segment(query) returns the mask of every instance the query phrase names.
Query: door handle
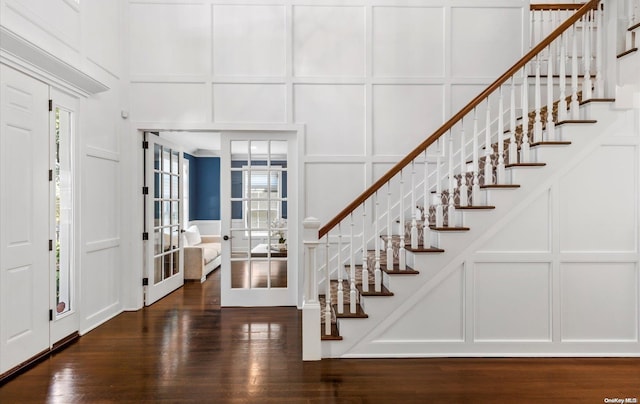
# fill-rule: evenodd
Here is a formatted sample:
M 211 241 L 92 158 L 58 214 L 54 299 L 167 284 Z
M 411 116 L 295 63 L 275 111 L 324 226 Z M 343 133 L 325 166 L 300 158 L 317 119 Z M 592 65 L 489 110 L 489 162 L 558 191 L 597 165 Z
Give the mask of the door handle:
M 224 235 L 223 238 L 224 241 L 227 241 L 231 238 L 227 235 Z

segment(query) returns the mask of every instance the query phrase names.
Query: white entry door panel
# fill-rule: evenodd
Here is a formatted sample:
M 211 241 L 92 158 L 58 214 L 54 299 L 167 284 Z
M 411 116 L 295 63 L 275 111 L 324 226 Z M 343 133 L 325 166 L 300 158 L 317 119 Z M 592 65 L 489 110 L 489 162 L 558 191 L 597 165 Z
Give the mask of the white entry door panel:
M 145 292 L 145 305 L 150 305 L 183 285 L 184 281 L 183 262 L 183 238 L 181 234 L 183 230 L 182 162 L 183 158 L 181 148 L 154 134 L 148 133 L 147 137 L 148 147 L 145 151 L 145 175 L 148 192 L 146 196 L 146 232 L 148 236 L 145 259 L 147 284 Z
M 4 65 L 0 65 L 0 232 L 0 374 L 49 348 L 49 261 L 50 257 L 49 234 L 49 137 L 48 109 L 49 86 Z

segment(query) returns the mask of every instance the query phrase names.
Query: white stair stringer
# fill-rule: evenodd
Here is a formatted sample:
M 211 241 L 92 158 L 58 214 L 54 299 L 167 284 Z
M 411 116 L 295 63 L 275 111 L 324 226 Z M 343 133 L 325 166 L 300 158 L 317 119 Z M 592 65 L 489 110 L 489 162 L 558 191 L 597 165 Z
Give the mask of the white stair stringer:
M 513 189 L 490 189 L 481 191 L 486 195 L 487 204 L 497 206 L 494 210 L 462 211 L 463 225 L 471 229 L 466 232 L 437 232 L 438 247 L 445 249 L 445 253 L 431 254 L 407 252 L 407 264 L 418 271 L 420 275 L 385 275 L 384 283 L 395 295 L 390 297 L 362 297 L 361 303 L 369 319 L 339 319 L 339 328 L 343 341 L 322 341 L 322 357 L 414 357 L 437 356 L 546 356 L 569 355 L 568 351 L 586 355 L 599 353 L 579 342 L 575 347 L 564 342 L 562 346 L 550 341 L 523 341 L 518 343 L 486 342 L 474 342 L 473 331 L 469 325 L 474 314 L 471 291 L 472 281 L 465 273 L 464 263 L 489 239 L 518 215 L 522 214 L 533 201 L 549 189 L 551 183 L 578 163 L 610 133 L 623 131 L 632 123 L 628 111 L 613 110 L 612 103 L 594 103 L 582 106 L 597 123 L 575 123 L 558 126 L 559 140 L 570 140 L 572 144 L 563 148 L 551 147 L 555 151 L 546 155 L 544 151 L 535 157 L 545 158 L 546 167 L 514 168 L 511 180 L 522 187 Z M 389 333 L 397 323 L 410 313 L 415 305 L 452 282 L 462 282 L 463 304 L 459 338 L 425 340 L 406 338 L 396 340 L 382 336 Z M 413 321 L 411 326 L 417 334 L 429 324 Z M 446 305 L 434 309 L 446 312 Z M 628 348 L 620 348 L 620 353 L 628 353 Z

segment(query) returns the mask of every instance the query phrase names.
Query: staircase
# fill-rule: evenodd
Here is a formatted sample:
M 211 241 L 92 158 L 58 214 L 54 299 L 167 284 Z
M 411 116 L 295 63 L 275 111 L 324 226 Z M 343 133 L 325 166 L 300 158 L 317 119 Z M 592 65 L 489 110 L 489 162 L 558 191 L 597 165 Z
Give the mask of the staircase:
M 489 296 L 481 296 L 483 279 L 469 268 L 480 250 L 496 235 L 506 232 L 512 222 L 525 218 L 538 199 L 593 152 L 609 132 L 629 130 L 625 112 L 615 110 L 614 99 L 606 98 L 602 54 L 604 5 L 594 0 L 579 8 L 510 69 L 323 227 L 315 220 L 305 221 L 305 235 L 307 275 L 303 311 L 303 359 L 316 359 L 319 352 L 322 357 L 518 355 L 525 353 L 549 355 L 559 348 L 555 319 L 549 319 L 549 339 L 542 335 L 540 341 L 515 338 L 506 342 L 492 336 L 474 321 L 488 307 L 510 305 L 509 301 L 496 302 Z M 554 312 L 559 295 L 554 282 L 550 282 L 549 312 Z M 544 328 L 544 320 L 531 320 L 539 326 L 532 335 Z M 548 278 L 565 276 L 549 268 Z M 514 286 L 527 281 L 527 275 L 513 280 Z M 502 273 L 509 279 L 515 271 Z M 636 341 L 631 350 L 640 351 Z M 634 33 L 629 44 L 634 46 Z

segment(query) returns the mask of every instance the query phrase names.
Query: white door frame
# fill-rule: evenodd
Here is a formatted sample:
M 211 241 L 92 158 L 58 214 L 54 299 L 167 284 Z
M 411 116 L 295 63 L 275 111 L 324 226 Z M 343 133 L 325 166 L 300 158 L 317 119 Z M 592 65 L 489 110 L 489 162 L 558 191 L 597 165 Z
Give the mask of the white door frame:
M 131 136 L 128 143 L 123 147 L 123 153 L 130 153 L 131 165 L 130 169 L 141 174 L 129 177 L 124 197 L 131 202 L 130 206 L 142 206 L 144 200 L 141 191 L 143 184 L 143 164 L 142 153 L 139 153 L 142 135 L 146 131 L 157 132 L 161 131 L 220 132 L 289 132 L 295 134 L 297 155 L 290 156 L 291 163 L 294 158 L 297 166 L 297 178 L 303 178 L 303 165 L 301 159 L 303 155 L 305 127 L 303 124 L 221 124 L 207 123 L 185 123 L 131 122 Z M 132 263 L 131 270 L 125 273 L 123 281 L 126 292 L 124 306 L 129 310 L 138 310 L 144 306 L 142 279 L 144 278 L 144 269 L 143 259 L 144 249 L 141 235 L 143 231 L 143 209 L 133 208 L 127 224 L 132 229 L 129 235 L 130 244 L 128 261 Z M 302 308 L 303 256 L 300 246 L 296 262 L 291 264 L 297 266 L 297 307 Z M 291 196 L 295 192 L 296 202 L 300 208 L 306 206 L 303 187 L 290 188 Z M 298 234 L 302 234 L 302 220 L 295 224 Z

